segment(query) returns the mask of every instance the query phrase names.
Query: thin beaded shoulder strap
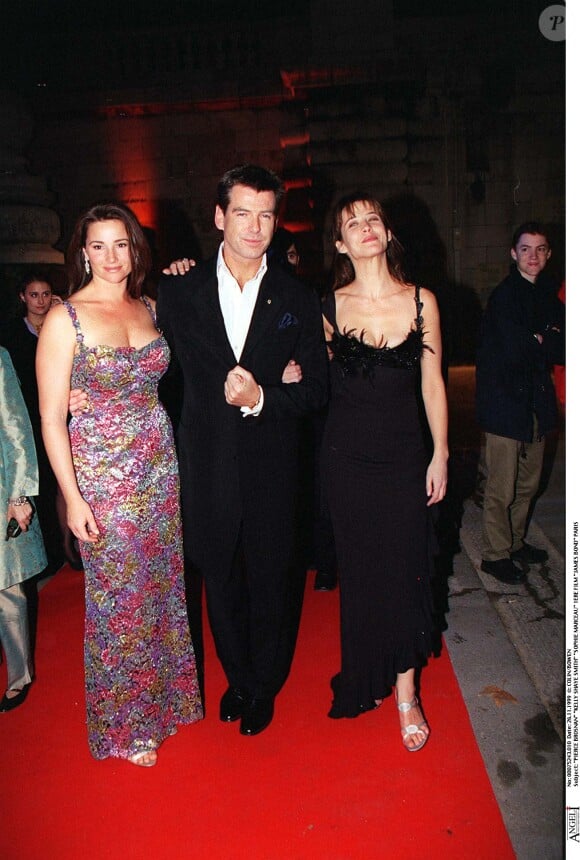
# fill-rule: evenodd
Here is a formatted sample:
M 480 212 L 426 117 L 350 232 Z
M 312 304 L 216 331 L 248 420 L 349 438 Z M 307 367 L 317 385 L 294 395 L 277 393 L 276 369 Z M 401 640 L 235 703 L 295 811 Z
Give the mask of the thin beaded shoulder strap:
M 423 303 L 420 298 L 420 286 L 416 284 L 415 289 L 415 300 L 417 315 L 415 319 L 417 330 L 421 332 L 424 321 L 422 314 L 423 307 Z
M 144 295 L 140 297 L 142 301 L 146 307 L 152 319 L 154 325 L 158 332 L 160 330 L 157 324 L 157 320 L 155 311 L 152 306 L 148 297 Z
M 80 347 L 84 344 L 84 336 L 81 329 L 76 310 L 72 304 L 68 301 L 64 301 L 63 304 L 67 311 L 74 327 L 76 332 L 76 340 Z

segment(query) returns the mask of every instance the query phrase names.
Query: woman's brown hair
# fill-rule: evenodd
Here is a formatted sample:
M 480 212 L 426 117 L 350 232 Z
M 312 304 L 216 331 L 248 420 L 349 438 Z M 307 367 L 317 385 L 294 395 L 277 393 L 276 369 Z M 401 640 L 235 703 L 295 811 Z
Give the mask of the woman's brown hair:
M 78 218 L 66 254 L 66 260 L 69 295 L 75 293 L 87 284 L 92 279 L 92 273 L 86 271 L 83 250 L 85 246 L 89 226 L 94 223 L 115 220 L 122 222 L 126 228 L 129 244 L 131 263 L 131 271 L 127 283 L 127 293 L 133 298 L 140 298 L 143 284 L 151 266 L 151 257 L 150 248 L 141 226 L 133 211 L 121 203 L 105 203 L 94 205 Z
M 402 283 L 406 283 L 403 271 L 403 260 L 404 248 L 395 236 L 390 223 L 380 202 L 370 194 L 361 191 L 357 191 L 340 198 L 332 209 L 331 237 L 335 252 L 333 263 L 333 280 L 332 289 L 335 290 L 352 282 L 355 277 L 354 267 L 350 259 L 346 254 L 340 253 L 336 250 L 336 242 L 342 240 L 342 229 L 343 211 L 350 217 L 354 215 L 354 207 L 356 203 L 367 203 L 374 209 L 381 219 L 386 229 L 391 232 L 391 238 L 387 247 L 386 254 L 388 269 L 393 278 Z

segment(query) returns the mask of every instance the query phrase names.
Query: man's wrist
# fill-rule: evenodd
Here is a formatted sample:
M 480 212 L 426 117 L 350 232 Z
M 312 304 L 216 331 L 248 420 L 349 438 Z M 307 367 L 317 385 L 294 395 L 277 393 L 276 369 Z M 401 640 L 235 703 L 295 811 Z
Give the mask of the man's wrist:
M 241 410 L 244 416 L 244 417 L 251 416 L 257 416 L 261 413 L 263 406 L 264 399 L 264 395 L 262 387 L 258 386 L 259 391 L 258 398 L 255 402 L 253 406 L 242 406 Z

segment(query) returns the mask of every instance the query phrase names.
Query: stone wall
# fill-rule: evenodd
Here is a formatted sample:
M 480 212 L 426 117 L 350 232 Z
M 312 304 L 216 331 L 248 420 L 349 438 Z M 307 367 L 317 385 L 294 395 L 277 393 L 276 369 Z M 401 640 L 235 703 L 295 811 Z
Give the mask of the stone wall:
M 35 172 L 47 177 L 63 222 L 63 245 L 78 212 L 96 200 L 119 198 L 130 204 L 153 233 L 160 262 L 187 253 L 205 256 L 214 250 L 219 238 L 213 226 L 213 200 L 217 179 L 228 166 L 247 160 L 261 163 L 281 173 L 288 188 L 285 220 L 301 239 L 305 275 L 322 282 L 332 254 L 327 239 L 328 206 L 339 193 L 364 187 L 388 202 L 418 277 L 431 286 L 448 281 L 459 321 L 474 322 L 461 308 L 484 303 L 490 290 L 508 270 L 510 236 L 516 225 L 530 218 L 545 220 L 561 235 L 564 221 L 564 157 L 563 46 L 544 41 L 533 19 L 498 21 L 474 17 L 394 20 L 391 4 L 382 4 L 376 30 L 349 24 L 348 2 L 333 2 L 334 24 L 325 2 L 312 2 L 310 17 L 268 20 L 267 48 L 249 58 L 250 33 L 237 24 L 228 35 L 207 31 L 214 48 L 180 30 L 151 33 L 141 44 L 163 43 L 164 51 L 127 50 L 122 61 L 108 43 L 110 67 L 102 85 L 80 68 L 76 82 L 35 91 L 34 103 L 40 128 L 28 153 Z M 68 52 L 65 66 L 73 70 L 76 58 Z

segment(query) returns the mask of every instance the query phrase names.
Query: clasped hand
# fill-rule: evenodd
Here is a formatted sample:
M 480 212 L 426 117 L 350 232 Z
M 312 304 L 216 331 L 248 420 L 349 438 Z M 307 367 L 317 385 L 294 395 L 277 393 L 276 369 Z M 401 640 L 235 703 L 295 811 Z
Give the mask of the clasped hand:
M 259 398 L 259 389 L 251 373 L 239 367 L 235 367 L 229 373 L 224 386 L 226 400 L 230 405 L 248 405 L 244 404 L 239 404 L 232 399 L 228 399 L 229 395 L 233 398 L 235 392 L 244 395 L 255 394 L 254 400 L 249 405 L 253 406 Z M 69 412 L 74 416 L 90 411 L 90 405 L 87 393 L 82 389 L 71 389 L 69 397 Z M 291 359 L 284 370 L 281 381 L 286 384 L 299 383 L 302 379 L 302 370 L 300 364 Z M 255 388 L 244 384 L 244 378 L 250 379 L 255 383 Z M 230 380 L 230 374 L 236 374 L 238 378 Z M 232 384 L 230 389 L 227 384 L 229 379 Z
M 258 403 L 260 396 L 260 390 L 258 385 L 252 374 L 240 366 L 238 364 L 228 372 L 224 385 L 224 391 L 226 402 L 233 406 L 254 408 Z

